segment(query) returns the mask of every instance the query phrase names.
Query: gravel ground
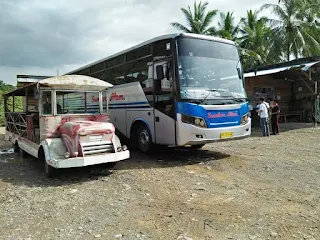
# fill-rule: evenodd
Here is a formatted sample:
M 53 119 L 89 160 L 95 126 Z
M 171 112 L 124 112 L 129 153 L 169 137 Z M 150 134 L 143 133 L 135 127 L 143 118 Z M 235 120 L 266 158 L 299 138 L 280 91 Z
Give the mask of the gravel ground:
M 100 166 L 62 171 L 59 177 L 53 180 L 46 179 L 41 164 L 33 158 L 23 159 L 13 153 L 3 152 L 0 156 L 0 239 L 181 239 L 320 239 L 320 193 L 319 130 L 303 124 L 282 124 L 281 135 L 265 138 L 254 132 L 251 138 L 238 141 L 209 144 L 197 151 L 165 149 L 149 156 L 133 152 L 131 159 L 120 163 L 111 172 Z M 0 144 L 1 150 L 9 147 L 1 139 Z

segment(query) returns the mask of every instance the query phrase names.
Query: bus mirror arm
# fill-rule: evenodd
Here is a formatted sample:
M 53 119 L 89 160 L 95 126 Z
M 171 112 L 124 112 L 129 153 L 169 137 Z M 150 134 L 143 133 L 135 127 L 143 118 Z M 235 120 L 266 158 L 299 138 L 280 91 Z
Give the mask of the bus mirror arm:
M 242 74 L 240 68 L 237 68 L 238 75 L 239 79 L 242 79 Z
M 170 63 L 168 63 L 166 69 L 165 75 L 167 80 L 169 80 L 170 76 Z
M 160 80 L 164 79 L 164 75 L 163 66 L 161 65 L 157 65 L 156 68 L 156 76 L 157 74 L 156 80 L 158 81 L 162 81 Z

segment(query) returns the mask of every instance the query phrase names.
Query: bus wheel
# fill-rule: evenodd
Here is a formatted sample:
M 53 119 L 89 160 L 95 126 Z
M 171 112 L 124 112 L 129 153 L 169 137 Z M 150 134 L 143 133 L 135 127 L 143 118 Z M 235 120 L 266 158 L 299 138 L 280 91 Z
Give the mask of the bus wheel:
M 143 152 L 144 153 L 149 153 L 152 149 L 152 142 L 151 135 L 149 130 L 146 125 L 142 125 L 138 128 L 137 135 L 137 141 L 139 150 Z
M 202 145 L 191 145 L 191 148 L 194 149 L 200 149 L 204 146 L 206 145 L 204 144 L 200 144 Z
M 38 158 L 43 162 L 44 162 L 45 172 L 45 173 L 48 178 L 52 178 L 56 176 L 57 170 L 53 167 L 48 164 L 45 158 L 44 150 L 42 149 L 40 149 Z

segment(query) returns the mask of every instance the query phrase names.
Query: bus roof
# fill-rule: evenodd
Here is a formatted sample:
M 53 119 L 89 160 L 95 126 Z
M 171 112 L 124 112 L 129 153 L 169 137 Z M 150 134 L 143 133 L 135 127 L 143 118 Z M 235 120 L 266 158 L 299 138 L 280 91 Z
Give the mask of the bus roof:
M 29 88 L 33 88 L 37 86 L 38 85 L 52 88 L 53 89 L 58 89 L 62 90 L 64 89 L 73 90 L 77 90 L 100 91 L 109 88 L 113 87 L 113 85 L 109 83 L 93 77 L 82 75 L 63 75 L 65 76 L 60 76 L 48 78 L 40 80 L 37 82 L 31 83 L 15 90 L 5 94 L 6 95 L 11 95 L 13 94 L 17 96 L 25 96 L 25 89 Z
M 234 45 L 237 44 L 233 41 L 225 39 L 212 36 L 196 34 L 188 33 L 177 33 L 173 34 L 168 34 L 159 36 L 146 41 L 134 46 L 107 57 L 102 59 L 86 65 L 70 72 L 66 73 L 66 75 L 69 74 L 73 74 L 81 70 L 88 68 L 97 64 L 113 58 L 125 53 L 126 53 L 139 48 L 157 41 L 163 40 L 171 38 L 175 38 L 179 36 L 193 38 L 207 40 L 213 41 L 230 44 Z

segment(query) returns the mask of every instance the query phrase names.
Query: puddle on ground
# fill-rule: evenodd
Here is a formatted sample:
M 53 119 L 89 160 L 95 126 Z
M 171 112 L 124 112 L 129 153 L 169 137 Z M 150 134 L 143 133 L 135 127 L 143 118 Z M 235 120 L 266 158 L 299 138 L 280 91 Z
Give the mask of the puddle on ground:
M 3 154 L 9 154 L 14 153 L 14 149 L 12 148 L 8 148 L 10 149 L 0 149 L 0 155 Z
M 0 155 L 11 154 L 15 153 L 14 152 L 14 149 L 12 148 L 8 148 L 10 149 L 1 149 L 0 151 Z M 3 163 L 8 163 L 9 161 L 15 159 L 12 157 L 8 158 L 2 157 L 0 157 L 0 162 Z

